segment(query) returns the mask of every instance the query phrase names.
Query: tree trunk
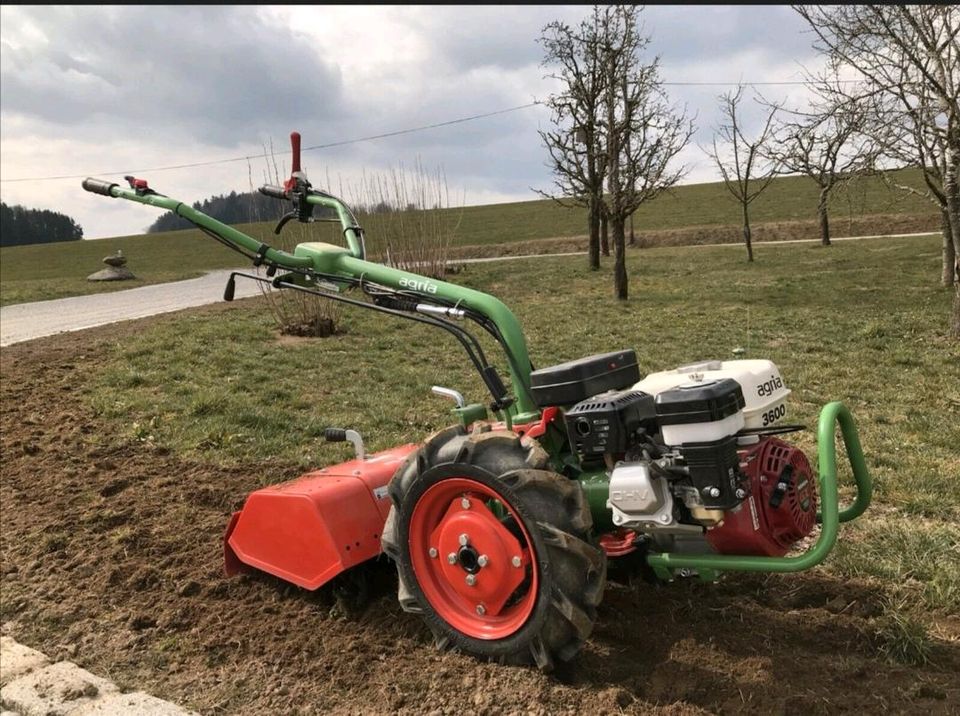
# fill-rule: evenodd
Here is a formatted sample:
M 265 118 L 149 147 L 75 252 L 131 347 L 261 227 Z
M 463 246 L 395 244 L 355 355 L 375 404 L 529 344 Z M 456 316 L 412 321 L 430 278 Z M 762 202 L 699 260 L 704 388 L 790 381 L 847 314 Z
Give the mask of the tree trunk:
M 831 246 L 828 211 L 828 202 L 829 188 L 822 188 L 819 195 L 818 208 L 817 210 L 821 236 L 821 242 L 823 246 Z
M 602 255 L 608 257 L 610 256 L 608 219 L 606 211 L 602 211 L 600 219 L 600 244 Z
M 629 221 L 630 226 L 629 241 L 629 246 L 635 246 L 636 240 L 634 230 L 634 220 L 633 213 L 631 213 Z
M 599 203 L 595 197 L 590 197 L 588 212 L 589 234 L 588 259 L 590 270 L 598 270 L 600 266 L 600 207 Z
M 615 253 L 614 280 L 615 286 L 615 294 L 618 299 L 625 300 L 628 298 L 628 279 L 625 264 L 625 223 L 623 218 L 619 217 L 612 217 L 610 221 L 612 230 Z
M 606 151 L 607 161 L 607 182 L 610 199 L 603 217 L 613 224 L 615 251 L 614 283 L 616 297 L 621 300 L 626 300 L 628 296 L 627 278 L 625 264 L 624 228 L 625 214 L 623 210 L 623 188 L 620 183 L 620 138 L 616 116 L 616 100 L 614 92 L 615 80 L 615 58 L 612 49 L 608 47 L 606 51 L 607 57 L 607 87 L 606 110 L 608 134 Z
M 749 262 L 753 262 L 754 258 L 753 256 L 751 231 L 749 223 L 749 213 L 747 205 L 745 203 L 742 207 L 743 213 L 743 231 Z
M 960 178 L 958 174 L 960 170 L 960 151 L 955 147 L 950 146 L 947 151 L 946 171 L 944 175 L 943 189 L 946 200 L 948 217 L 954 250 L 954 274 L 955 278 L 954 287 L 955 294 L 953 304 L 953 313 L 951 323 L 951 335 L 960 341 L 960 280 L 956 280 L 960 272 Z
M 955 296 L 954 294 L 953 311 L 951 333 L 956 339 L 960 340 L 960 282 L 955 284 L 954 288 Z
M 949 215 L 946 210 L 941 210 L 941 222 L 943 239 L 942 254 L 942 270 L 941 281 L 944 287 L 952 287 L 957 280 L 956 272 L 957 258 L 957 253 L 954 246 Z

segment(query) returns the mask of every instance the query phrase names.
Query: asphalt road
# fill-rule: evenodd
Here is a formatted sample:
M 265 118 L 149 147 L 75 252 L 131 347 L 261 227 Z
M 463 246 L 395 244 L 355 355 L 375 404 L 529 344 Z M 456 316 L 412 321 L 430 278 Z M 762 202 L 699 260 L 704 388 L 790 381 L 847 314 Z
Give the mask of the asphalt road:
M 12 305 L 0 308 L 0 347 L 50 335 L 160 314 L 222 301 L 223 290 L 230 270 L 211 271 L 200 278 L 154 285 L 107 293 Z M 260 287 L 253 281 L 241 279 L 236 282 L 236 299 L 260 295 Z M 522 255 L 459 260 L 455 263 L 484 263 L 498 261 L 540 258 L 540 255 Z M 832 241 L 845 241 L 883 238 L 928 236 L 929 232 L 883 236 L 839 237 Z M 775 242 L 758 242 L 755 246 L 769 246 L 779 244 L 816 243 L 818 239 Z M 544 255 L 554 257 L 584 255 L 585 251 Z M 708 246 L 742 246 L 737 244 L 714 244 Z M 698 245 L 685 248 L 703 248 Z M 246 267 L 237 270 L 248 271 Z
M 211 271 L 199 278 L 140 287 L 126 290 L 13 305 L 0 308 L 0 347 L 55 334 L 73 331 L 220 302 L 230 269 Z M 236 281 L 235 299 L 260 295 L 261 290 L 258 284 L 250 280 L 240 279 Z M 539 257 L 532 255 L 459 260 L 459 263 L 477 263 Z M 551 254 L 557 256 L 578 255 L 575 253 Z M 234 270 L 250 272 L 249 266 Z
M 6 306 L 0 308 L 0 347 L 53 334 L 72 331 L 204 305 L 222 300 L 223 291 L 230 270 L 217 270 L 198 278 L 168 283 L 150 285 L 126 290 Z M 260 287 L 253 281 L 240 279 L 236 283 L 236 298 L 259 295 Z

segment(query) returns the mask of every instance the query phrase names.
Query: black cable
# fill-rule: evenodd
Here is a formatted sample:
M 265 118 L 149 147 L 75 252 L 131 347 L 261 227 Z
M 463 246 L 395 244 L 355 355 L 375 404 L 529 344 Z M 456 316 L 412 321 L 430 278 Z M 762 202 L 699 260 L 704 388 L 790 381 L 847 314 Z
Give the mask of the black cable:
M 395 295 L 414 299 L 421 303 L 426 303 L 448 308 L 456 308 L 463 311 L 465 317 L 471 319 L 492 336 L 502 349 L 512 367 L 515 375 L 520 375 L 515 357 L 496 325 L 488 317 L 449 299 L 421 294 L 414 292 L 381 287 L 382 289 Z M 521 380 L 521 384 L 529 394 L 529 388 Z
M 532 389 L 528 382 L 522 378 L 528 372 L 521 369 L 516 358 L 499 329 L 495 322 L 491 321 L 487 316 L 471 311 L 468 317 L 475 321 L 495 339 L 501 347 L 512 369 L 513 375 L 517 377 L 518 381 L 532 403 L 537 403 L 533 398 Z M 532 364 L 528 367 L 532 372 Z
M 448 322 L 430 317 L 413 314 L 345 297 L 336 294 L 313 290 L 290 282 L 279 280 L 270 280 L 259 276 L 238 272 L 234 272 L 231 276 L 240 276 L 271 285 L 277 288 L 288 288 L 320 297 L 342 302 L 351 305 L 422 323 L 443 329 L 452 334 L 461 344 L 497 404 L 502 404 L 504 396 L 496 395 L 485 379 L 484 370 L 488 365 L 485 360 L 481 361 L 474 352 L 471 342 L 479 347 L 475 337 L 457 326 Z
M 743 429 L 738 432 L 737 435 L 779 435 L 806 430 L 806 426 L 801 424 L 786 424 L 784 425 Z
M 234 250 L 253 262 L 256 258 L 244 249 L 236 245 L 208 228 L 198 224 L 193 224 L 204 233 L 228 248 Z
M 423 297 L 418 294 L 410 294 L 406 292 L 400 292 L 375 284 L 361 284 L 361 289 L 364 293 L 373 297 L 379 296 L 384 297 L 392 297 L 399 296 L 413 300 L 419 303 L 429 303 L 429 301 L 422 301 Z M 447 328 L 451 332 L 456 331 L 462 334 L 465 338 L 471 342 L 482 362 L 484 366 L 489 365 L 481 345 L 475 336 L 453 323 L 439 319 L 431 317 L 434 320 L 441 321 Z M 375 287 L 376 293 L 370 291 L 367 287 Z
M 359 307 L 377 311 L 402 318 L 441 328 L 452 334 L 460 342 L 477 371 L 483 376 L 483 372 L 486 365 L 485 359 L 481 360 L 474 352 L 470 342 L 476 343 L 476 339 L 464 330 L 448 322 L 430 317 L 410 313 L 349 298 L 335 294 L 312 290 L 292 283 L 281 281 L 270 281 L 256 276 L 256 280 L 269 283 L 278 288 L 289 288 L 320 297 L 327 298 Z M 494 399 L 499 401 L 502 397 L 494 395 Z
M 527 396 L 532 400 L 532 394 L 530 386 L 520 377 L 526 373 L 520 367 L 516 358 L 496 324 L 487 316 L 451 300 L 440 297 L 427 296 L 407 291 L 394 291 L 398 295 L 418 298 L 419 302 L 431 303 L 435 305 L 458 309 L 464 311 L 465 317 L 473 321 L 494 338 L 504 353 L 511 367 L 513 373 L 518 379 Z
M 503 396 L 498 396 L 488 382 L 485 369 L 490 366 L 480 343 L 474 335 L 452 323 L 431 317 L 411 314 L 325 292 L 311 290 L 288 282 L 267 279 L 253 275 L 236 272 L 232 274 L 271 284 L 277 287 L 287 287 L 321 297 L 329 298 L 353 305 L 376 310 L 403 318 L 442 328 L 455 336 L 464 348 L 494 399 L 496 405 L 501 405 Z M 364 293 L 371 296 L 399 296 L 415 300 L 419 303 L 426 303 L 450 308 L 458 305 L 447 299 L 430 297 L 415 292 L 399 291 L 374 283 L 365 283 L 360 279 L 317 272 L 310 269 L 284 267 L 288 272 L 301 275 L 314 282 L 318 279 L 343 284 L 350 287 L 360 286 Z M 464 315 L 477 323 L 493 336 L 504 352 L 521 387 L 532 401 L 531 389 L 522 378 L 516 359 L 495 323 L 485 316 L 467 308 L 462 308 Z M 207 227 L 191 222 L 204 233 L 225 246 L 244 256 L 256 266 L 264 265 L 275 271 L 279 264 L 272 262 L 263 262 L 261 256 L 252 254 Z

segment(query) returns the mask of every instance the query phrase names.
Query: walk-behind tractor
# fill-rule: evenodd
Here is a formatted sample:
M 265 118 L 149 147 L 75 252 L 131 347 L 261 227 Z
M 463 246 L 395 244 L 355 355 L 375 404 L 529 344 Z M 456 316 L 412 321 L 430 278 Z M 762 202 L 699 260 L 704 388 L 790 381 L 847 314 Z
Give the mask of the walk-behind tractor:
M 491 295 L 365 260 L 364 233 L 344 201 L 313 188 L 300 168 L 299 134 L 293 133 L 293 173 L 283 186 L 261 186 L 261 192 L 291 205 L 275 231 L 291 219 L 309 223 L 317 206 L 341 225 L 346 246 L 301 242 L 292 254 L 275 249 L 180 202 L 153 191 L 144 180 L 126 177 L 129 186 L 93 179 L 82 182 L 85 190 L 170 210 L 265 269 L 262 274 L 232 273 L 223 296 L 231 301 L 237 276 L 267 283 L 275 289 L 300 291 L 445 330 L 461 344 L 490 396 L 489 404 L 467 404 L 457 391 L 434 386 L 434 392 L 455 400 L 456 423 L 424 441 L 368 455 L 357 432 L 331 428 L 327 439 L 353 441 L 356 458 L 253 493 L 229 521 L 224 544 L 227 574 L 254 568 L 313 591 L 385 552 L 397 566 L 401 608 L 422 615 L 440 645 L 508 663 L 532 662 L 544 669 L 576 655 L 591 631 L 604 590 L 608 566 L 639 566 L 652 578 L 669 581 L 682 576 L 711 581 L 724 571 L 796 572 L 820 564 L 835 544 L 839 523 L 861 516 L 871 500 L 871 484 L 851 414 L 840 402 L 829 403 L 820 414 L 818 436 L 818 476 L 805 454 L 782 437 L 803 427 L 788 423 L 788 389 L 776 365 L 768 360 L 707 360 L 643 376 L 633 349 L 606 353 L 534 370 L 519 322 L 505 305 Z M 839 510 L 835 430 L 839 423 L 856 484 L 855 502 Z M 510 379 L 507 387 L 474 336 L 463 326 L 473 323 L 490 335 L 503 351 Z M 819 535 L 788 556 L 820 523 Z

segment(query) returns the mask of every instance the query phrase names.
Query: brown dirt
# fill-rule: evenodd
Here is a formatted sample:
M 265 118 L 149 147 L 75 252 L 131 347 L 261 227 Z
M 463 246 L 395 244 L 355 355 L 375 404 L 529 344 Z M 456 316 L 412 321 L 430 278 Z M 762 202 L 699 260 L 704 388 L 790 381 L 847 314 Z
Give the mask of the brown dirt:
M 835 219 L 832 225 L 833 236 L 863 236 L 940 231 L 940 220 L 931 213 L 920 215 L 889 214 Z M 449 258 L 454 259 L 586 251 L 588 243 L 586 235 L 521 241 L 501 244 L 475 245 L 449 248 Z M 734 225 L 706 225 L 673 229 L 636 232 L 636 246 L 643 248 L 669 246 L 703 245 L 742 242 L 742 228 Z M 753 243 L 773 242 L 791 240 L 819 240 L 819 227 L 816 221 L 782 221 L 756 224 L 752 226 Z
M 717 585 L 609 587 L 594 636 L 579 659 L 550 676 L 525 668 L 503 667 L 435 650 L 419 620 L 398 610 L 388 564 L 381 573 L 383 587 L 363 614 L 341 617 L 328 593 L 311 594 L 262 576 L 222 577 L 220 539 L 228 517 L 248 492 L 266 482 L 294 476 L 290 466 L 271 462 L 228 468 L 192 462 L 146 444 L 119 441 L 85 408 L 80 394 L 100 355 L 127 332 L 144 330 L 151 319 L 5 347 L 0 358 L 2 373 L 2 590 L 0 600 L 5 631 L 56 658 L 68 657 L 128 688 L 142 689 L 206 713 L 568 713 L 693 714 L 744 712 L 768 714 L 854 713 L 956 713 L 960 708 L 958 625 L 950 620 L 937 626 L 953 642 L 937 642 L 933 664 L 921 669 L 889 664 L 879 656 L 873 636 L 882 596 L 881 585 L 831 578 L 821 572 L 791 577 L 731 576 Z

